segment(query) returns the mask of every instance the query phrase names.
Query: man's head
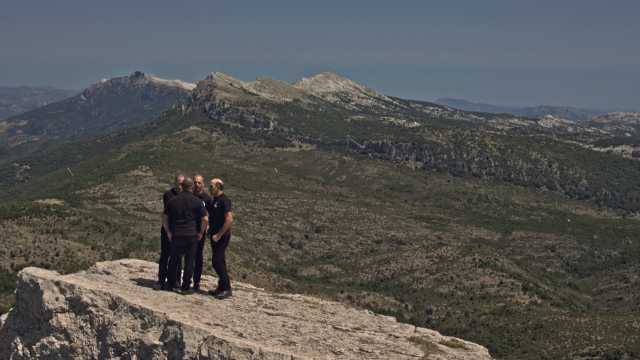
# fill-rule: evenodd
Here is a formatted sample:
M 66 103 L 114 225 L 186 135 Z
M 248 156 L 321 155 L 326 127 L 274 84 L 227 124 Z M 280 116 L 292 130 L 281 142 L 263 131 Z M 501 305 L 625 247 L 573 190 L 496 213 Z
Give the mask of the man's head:
M 216 196 L 220 196 L 223 192 L 224 186 L 224 182 L 220 179 L 219 178 L 215 178 L 210 180 L 210 184 L 209 187 L 211 195 Z
M 182 191 L 182 186 L 185 179 L 185 176 L 181 174 L 177 174 L 174 180 L 174 187 L 180 191 Z
M 198 174 L 197 174 L 193 176 L 194 186 L 194 192 L 199 193 L 203 191 L 204 189 L 204 178 L 202 175 Z
M 194 188 L 194 183 L 192 179 L 188 177 L 186 178 L 185 178 L 182 184 L 182 187 L 183 191 L 193 192 Z

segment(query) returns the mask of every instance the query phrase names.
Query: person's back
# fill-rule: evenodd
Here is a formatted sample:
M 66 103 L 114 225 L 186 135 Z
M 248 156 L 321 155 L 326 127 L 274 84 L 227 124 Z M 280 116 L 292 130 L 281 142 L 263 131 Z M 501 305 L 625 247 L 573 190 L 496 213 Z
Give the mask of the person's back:
M 172 188 L 166 191 L 163 195 L 163 208 L 166 209 L 166 207 L 169 201 L 175 197 L 180 193 L 180 188 L 176 187 L 172 187 Z M 181 182 L 180 185 L 181 187 Z
M 166 230 L 171 246 L 170 262 L 169 266 L 170 270 L 167 289 L 171 290 L 175 288 L 177 279 L 177 271 L 178 265 L 182 260 L 183 255 L 185 258 L 185 263 L 181 289 L 188 292 L 193 272 L 198 240 L 202 239 L 207 223 L 207 215 L 204 202 L 193 195 L 193 182 L 190 178 L 186 178 L 183 183 L 183 191 L 168 202 L 165 215 L 165 223 Z
M 167 212 L 170 228 L 174 238 L 195 238 L 200 232 L 200 221 L 202 217 L 206 215 L 204 202 L 189 192 L 184 190 L 168 202 L 167 207 Z

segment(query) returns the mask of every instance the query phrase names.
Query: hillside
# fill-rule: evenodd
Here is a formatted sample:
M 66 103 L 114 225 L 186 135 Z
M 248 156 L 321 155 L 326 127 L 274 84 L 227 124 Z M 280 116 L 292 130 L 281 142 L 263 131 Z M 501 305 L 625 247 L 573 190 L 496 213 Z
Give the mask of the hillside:
M 400 320 L 480 343 L 499 359 L 542 359 L 638 356 L 640 347 L 637 331 L 638 278 L 640 243 L 636 238 L 640 224 L 632 215 L 638 208 L 636 181 L 639 162 L 604 152 L 593 151 L 580 142 L 608 136 L 599 133 L 551 131 L 534 120 L 459 111 L 438 105 L 380 95 L 367 88 L 325 75 L 316 80 L 323 91 L 313 92 L 267 78 L 248 83 L 217 72 L 198 83 L 185 107 L 172 107 L 153 122 L 105 135 L 52 143 L 29 155 L 0 158 L 2 245 L 0 253 L 5 304 L 11 303 L 10 293 L 16 270 L 32 265 L 69 272 L 88 267 L 96 261 L 130 257 L 156 260 L 158 244 L 160 197 L 176 170 L 225 178 L 237 216 L 229 261 L 233 278 L 277 291 L 313 294 L 395 316 Z M 29 177 L 26 183 L 15 180 L 19 169 Z M 329 89 L 337 82 L 342 84 L 334 94 Z
M 26 86 L 14 87 L 0 86 L 0 120 L 44 106 L 51 103 L 56 102 L 75 95 L 78 91 L 72 90 L 59 89 L 48 87 L 32 87 Z

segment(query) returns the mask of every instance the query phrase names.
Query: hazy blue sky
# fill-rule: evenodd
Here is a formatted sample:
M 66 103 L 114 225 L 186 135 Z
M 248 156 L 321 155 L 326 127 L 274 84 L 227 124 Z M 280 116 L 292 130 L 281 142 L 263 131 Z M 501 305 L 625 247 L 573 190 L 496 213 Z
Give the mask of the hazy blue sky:
M 82 88 L 102 78 L 126 74 L 138 69 L 164 77 L 196 81 L 213 71 L 222 71 L 246 80 L 262 75 L 289 81 L 321 71 L 332 70 L 388 94 L 418 99 L 457 97 L 500 104 L 558 104 L 606 108 L 640 108 L 640 0 L 570 0 L 540 1 L 531 0 L 365 1 L 241 1 L 116 0 L 102 1 L 0 0 L 0 85 L 49 85 L 67 88 Z

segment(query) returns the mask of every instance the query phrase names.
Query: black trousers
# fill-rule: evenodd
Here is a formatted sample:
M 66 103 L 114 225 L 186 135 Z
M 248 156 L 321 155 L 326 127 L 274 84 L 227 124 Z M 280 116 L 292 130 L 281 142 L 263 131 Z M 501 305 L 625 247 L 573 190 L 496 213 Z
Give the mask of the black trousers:
M 171 248 L 169 264 L 168 287 L 171 288 L 175 288 L 178 277 L 177 269 L 182 262 L 183 256 L 185 261 L 181 288 L 189 288 L 194 268 L 196 251 L 197 249 L 197 237 L 174 237 L 171 242 Z
M 225 235 L 216 242 L 211 241 L 212 249 L 213 252 L 212 257 L 212 265 L 218 276 L 218 289 L 225 291 L 231 289 L 230 280 L 228 274 L 226 263 L 225 253 L 227 248 L 229 244 L 231 235 L 228 233 Z
M 161 244 L 158 275 L 158 280 L 160 284 L 166 284 L 169 272 L 169 261 L 171 249 L 171 246 L 166 233 L 163 226 L 161 229 Z M 178 264 L 178 268 L 176 272 L 178 275 L 178 277 L 181 272 L 181 264 Z
M 204 261 L 203 254 L 206 235 L 201 239 L 198 243 L 196 251 L 195 260 L 195 265 L 194 269 L 193 282 L 195 286 L 200 283 L 201 278 L 203 270 L 203 263 Z

